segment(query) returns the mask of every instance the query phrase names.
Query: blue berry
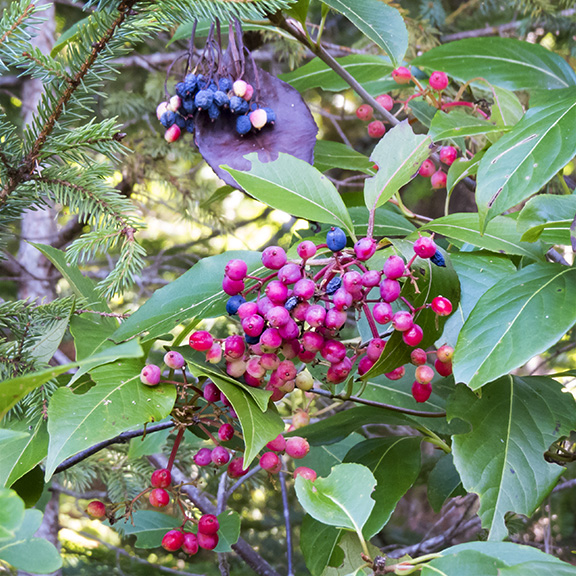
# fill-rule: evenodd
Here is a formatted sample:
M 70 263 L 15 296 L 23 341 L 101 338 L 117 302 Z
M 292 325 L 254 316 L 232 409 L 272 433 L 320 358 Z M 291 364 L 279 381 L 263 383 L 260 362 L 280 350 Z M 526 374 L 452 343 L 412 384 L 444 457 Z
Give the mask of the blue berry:
M 227 78 L 221 78 L 218 84 L 221 91 L 226 93 L 227 92 L 231 90 L 233 86 L 233 83 L 231 79 Z
M 175 123 L 179 128 L 184 129 L 186 125 L 186 121 L 185 117 L 181 116 L 180 114 L 176 114 L 175 117 Z
M 185 97 L 182 103 L 182 107 L 187 114 L 192 114 L 196 111 L 196 107 L 194 103 L 194 98 L 190 97 Z
M 446 267 L 445 259 L 439 250 L 436 250 L 435 254 L 430 258 L 430 261 L 437 266 L 442 267 Z
M 208 114 L 211 120 L 213 121 L 219 118 L 220 116 L 220 108 L 214 103 L 212 103 L 208 109 Z
M 229 315 L 234 315 L 237 313 L 238 309 L 242 304 L 246 302 L 245 298 L 238 294 L 239 295 L 231 296 L 228 300 L 226 306 L 226 310 Z
M 195 96 L 194 103 L 197 108 L 202 109 L 208 109 L 213 101 L 213 92 L 206 90 L 200 90 Z
M 186 131 L 189 133 L 194 133 L 195 127 L 193 118 L 188 118 L 186 121 Z
M 260 337 L 261 336 L 251 336 L 245 335 L 245 342 L 250 345 L 254 345 L 259 343 Z
M 346 245 L 347 239 L 346 235 L 343 230 L 337 227 L 332 227 L 330 231 L 327 234 L 326 242 L 329 249 L 334 252 L 337 252 L 343 249 Z
M 246 116 L 238 116 L 236 123 L 236 130 L 240 135 L 244 135 L 250 132 L 252 128 L 251 120 Z
M 225 92 L 219 90 L 214 93 L 214 103 L 219 107 L 228 107 L 230 102 L 230 100 Z
M 207 85 L 206 89 L 214 93 L 218 90 L 218 88 L 217 84 L 213 81 L 212 81 Z
M 186 86 L 184 82 L 180 82 L 176 84 L 175 89 L 176 94 L 182 98 L 186 95 Z
M 299 299 L 295 296 L 291 296 L 293 297 L 288 298 L 284 306 L 289 312 L 293 310 L 299 302 Z
M 244 99 L 237 96 L 232 96 L 230 99 L 230 110 L 234 113 L 239 115 L 248 112 L 249 108 L 249 104 Z
M 185 77 L 184 81 L 185 91 L 187 93 L 191 93 L 195 91 L 197 87 L 197 79 L 195 75 L 193 74 L 189 74 Z
M 335 293 L 342 285 L 342 279 L 340 276 L 336 276 L 329 281 L 326 287 L 326 293 L 327 295 L 331 295 Z
M 176 117 L 175 113 L 171 111 L 167 111 L 161 116 L 160 121 L 162 125 L 166 128 L 170 127 L 175 123 Z
M 264 109 L 267 115 L 267 124 L 274 124 L 276 120 L 276 115 L 273 109 L 269 107 L 265 107 L 262 109 Z

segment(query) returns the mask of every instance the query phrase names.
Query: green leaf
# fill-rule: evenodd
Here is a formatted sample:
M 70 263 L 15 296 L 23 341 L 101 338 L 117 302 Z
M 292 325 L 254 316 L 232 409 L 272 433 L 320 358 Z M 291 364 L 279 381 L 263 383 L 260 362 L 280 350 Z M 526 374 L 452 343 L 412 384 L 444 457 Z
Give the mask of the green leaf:
M 93 16 L 89 16 L 77 22 L 71 26 L 59 36 L 50 53 L 50 57 L 54 57 L 65 47 L 70 43 L 75 42 L 79 36 L 79 29 L 86 26 L 94 26 Z
M 149 432 L 145 437 L 133 438 L 130 440 L 128 452 L 128 458 L 133 459 L 137 459 L 146 456 L 160 453 L 166 443 L 168 437 L 172 431 L 171 429 L 157 431 L 151 434 Z
M 4 539 L 10 539 L 14 537 L 24 518 L 25 505 L 15 491 L 6 489 L 0 489 L 0 548 Z
M 406 437 L 375 438 L 364 441 L 354 446 L 346 456 L 345 462 L 354 462 L 366 466 L 373 474 L 377 482 L 376 488 L 372 496 L 376 503 L 363 529 L 364 536 L 367 540 L 379 533 L 389 520 L 399 501 L 416 480 L 420 471 L 420 451 L 421 437 Z
M 552 228 L 556 233 L 565 235 L 566 244 L 570 244 L 570 227 L 576 213 L 576 195 L 571 195 L 561 196 L 549 194 L 541 194 L 531 199 L 526 203 L 517 220 L 517 226 L 518 230 L 522 235 L 522 240 L 530 242 L 538 240 L 544 231 Z
M 244 157 L 252 163 L 250 171 L 244 172 L 224 167 L 230 173 L 246 192 L 258 200 L 274 208 L 305 219 L 339 226 L 353 234 L 352 222 L 342 199 L 334 185 L 319 171 L 304 161 L 281 152 L 276 161 L 264 163 L 258 160 L 258 153 L 253 153 Z
M 572 576 L 576 575 L 576 567 L 573 566 L 567 563 L 560 565 L 556 562 L 528 562 L 508 568 L 502 569 L 499 574 L 502 576 Z
M 286 9 L 286 13 L 298 20 L 301 24 L 306 25 L 306 21 L 310 2 L 310 0 L 298 0 Z
M 512 127 L 521 119 L 524 114 L 524 110 L 518 98 L 515 93 L 498 86 L 491 86 L 494 102 L 491 112 L 491 120 L 501 127 Z
M 565 564 L 559 559 L 553 556 L 546 554 L 540 550 L 532 546 L 527 546 L 509 542 L 496 542 L 476 541 L 456 545 L 444 550 L 442 554 L 449 554 L 460 553 L 463 551 L 476 551 L 494 558 L 509 566 L 512 566 L 529 562 L 546 562 L 563 565 Z
M 61 318 L 53 323 L 49 328 L 44 330 L 41 336 L 34 343 L 30 348 L 28 353 L 39 363 L 46 364 L 50 361 L 58 349 L 63 338 L 68 328 L 73 306 L 73 302 L 71 300 L 68 309 L 62 312 Z
M 450 167 L 447 174 L 447 193 L 451 196 L 452 193 L 456 185 L 466 177 L 476 175 L 480 161 L 484 154 L 482 150 L 476 154 L 472 159 L 467 160 L 461 157 L 456 159 L 456 160 Z
M 148 331 L 147 340 L 153 339 L 171 330 L 179 324 L 191 318 L 201 318 L 216 317 L 225 314 L 225 303 L 229 297 L 222 291 L 222 283 L 225 266 L 230 259 L 239 258 L 247 262 L 251 274 L 261 265 L 261 253 L 246 251 L 230 251 L 211 257 L 202 259 L 183 275 L 160 290 L 156 290 L 151 298 L 125 321 L 121 325 L 110 338 L 117 342 L 130 338 L 137 334 Z
M 313 576 L 321 576 L 327 566 L 339 540 L 344 530 L 335 527 L 326 525 L 319 522 L 307 514 L 302 521 L 300 532 L 300 546 L 308 569 Z
M 314 167 L 322 172 L 335 167 L 340 169 L 360 171 L 371 175 L 376 172 L 373 168 L 374 164 L 368 157 L 342 143 L 324 140 L 317 140 L 314 152 Z
M 448 498 L 459 495 L 464 495 L 465 493 L 463 489 L 460 476 L 454 465 L 452 454 L 444 454 L 438 461 L 428 476 L 427 489 L 428 500 L 434 511 L 438 513 Z
M 480 232 L 479 214 L 471 213 L 456 213 L 437 219 L 426 225 L 425 229 L 432 231 L 447 237 L 471 244 L 489 251 L 529 257 L 534 260 L 543 260 L 544 250 L 541 245 L 522 241 L 520 233 L 516 229 L 516 222 L 512 218 L 504 216 L 497 217 L 489 222 L 484 233 Z
M 237 513 L 231 510 L 227 510 L 218 515 L 218 519 L 220 527 L 218 531 L 219 542 L 214 551 L 220 553 L 232 552 L 232 546 L 237 542 L 240 535 L 241 522 L 240 517 Z
M 378 165 L 379 169 L 376 175 L 366 181 L 364 189 L 365 203 L 369 210 L 374 210 L 386 202 L 406 184 L 417 175 L 418 168 L 430 153 L 431 140 L 429 136 L 415 134 L 407 121 L 403 121 L 389 131 L 385 135 L 377 144 L 372 153 L 370 159 Z
M 480 76 L 492 84 L 511 90 L 528 90 L 538 88 L 552 89 L 563 88 L 576 84 L 576 76 L 568 64 L 560 55 L 548 50 L 540 45 L 514 39 L 492 37 L 465 39 L 436 47 L 413 60 L 411 64 L 433 70 L 441 70 L 457 80 L 464 82 Z
M 464 112 L 457 110 L 449 113 L 438 111 L 435 115 L 430 127 L 429 135 L 435 142 L 451 138 L 485 134 L 491 132 L 502 132 L 504 128 L 481 118 Z
M 311 445 L 309 453 L 303 458 L 298 461 L 298 466 L 304 466 L 312 469 L 320 476 L 324 477 L 329 475 L 333 467 L 339 464 L 342 464 L 346 455 L 356 444 L 364 439 L 360 434 L 352 433 L 344 439 L 334 443 L 329 444 Z M 301 428 L 294 433 L 298 435 Z
M 410 222 L 393 207 L 389 203 L 375 210 L 374 227 L 374 237 L 382 236 L 387 237 L 401 236 L 403 237 L 415 231 L 414 225 Z M 349 212 L 353 222 L 356 234 L 361 237 L 367 234 L 369 211 L 363 206 L 349 207 Z
M 461 328 L 482 295 L 497 282 L 516 273 L 517 269 L 509 258 L 501 255 L 479 252 L 458 252 L 451 255 L 451 260 L 460 282 L 461 296 L 460 302 L 446 322 L 441 340 L 443 342 L 455 347 Z
M 334 467 L 330 475 L 326 478 L 318 478 L 313 482 L 298 476 L 295 482 L 296 493 L 299 501 L 305 511 L 317 520 L 325 524 L 353 530 L 360 534 L 375 505 L 375 501 L 370 497 L 376 484 L 376 480 L 369 469 L 359 464 L 341 464 Z M 353 486 L 354 490 L 349 489 Z
M 82 395 L 75 394 L 68 388 L 61 388 L 56 391 L 50 402 L 48 410 L 48 429 L 50 436 L 50 441 L 46 466 L 46 480 L 50 478 L 59 464 L 67 458 L 97 443 L 111 438 L 135 426 L 150 422 L 157 422 L 168 416 L 173 407 L 176 397 L 176 388 L 172 385 L 146 386 L 141 383 L 139 377 L 143 363 L 138 360 L 122 360 L 92 370 L 91 377 L 98 384 Z
M 342 536 L 328 567 L 322 574 L 322 576 L 372 576 L 374 573 L 371 567 L 362 558 L 363 549 L 358 538 L 353 534 L 345 532 Z M 379 549 L 368 542 L 367 546 L 369 554 L 373 559 L 381 553 Z M 338 561 L 338 565 L 334 566 L 336 557 L 344 559 Z M 335 555 L 337 551 L 341 554 L 339 556 Z
M 309 89 L 320 88 L 326 91 L 337 92 L 351 88 L 347 82 L 319 58 L 314 58 L 309 62 L 291 72 L 280 75 L 279 78 L 301 92 Z M 393 68 L 389 61 L 379 56 L 371 55 L 349 55 L 335 60 L 362 85 L 375 79 L 390 75 Z
M 0 541 L 0 559 L 20 570 L 33 573 L 44 574 L 54 572 L 62 566 L 62 560 L 55 546 L 43 538 L 36 538 L 32 536 L 40 526 L 42 519 L 42 513 L 38 510 L 30 509 L 25 512 L 23 521 L 15 533 L 14 538 L 8 541 Z
M 469 576 L 499 576 L 502 572 L 500 571 L 502 567 L 507 566 L 504 562 L 474 550 L 464 550 L 457 554 L 449 554 L 443 553 L 443 557 L 434 559 L 430 562 L 423 565 L 421 576 L 460 576 L 464 575 Z
M 463 382 L 474 390 L 522 365 L 535 355 L 544 351 L 557 342 L 576 322 L 576 308 L 572 305 L 576 298 L 576 269 L 552 263 L 544 263 L 531 265 L 499 281 L 480 298 L 461 330 L 455 349 L 453 363 L 455 382 Z M 538 338 L 526 338 L 530 334 L 537 334 Z
M 477 493 L 480 498 L 480 515 L 483 527 L 489 530 L 489 540 L 500 540 L 508 536 L 503 516 L 510 511 L 530 516 L 548 494 L 564 471 L 563 467 L 546 462 L 543 455 L 552 443 L 571 431 L 576 424 L 576 412 L 573 397 L 563 393 L 561 385 L 549 378 L 506 376 L 484 387 L 480 399 L 464 386 L 459 386 L 448 407 L 448 416 L 466 419 L 472 426 L 470 433 L 454 435 L 452 447 L 455 463 L 467 491 Z
M 476 199 L 482 225 L 501 213 L 521 202 L 535 193 L 543 186 L 576 155 L 576 132 L 572 129 L 576 122 L 576 88 L 569 96 L 542 107 L 530 109 L 512 130 L 489 149 L 480 162 L 477 179 Z
M 127 536 L 136 535 L 135 547 L 148 549 L 160 547 L 162 539 L 168 530 L 178 528 L 181 524 L 181 520 L 172 516 L 154 511 L 138 510 L 133 513 L 132 517 L 133 523 L 129 521 L 123 524 L 121 523 L 115 525 L 115 528 L 121 533 Z
M 38 503 L 43 494 L 45 489 L 44 476 L 44 472 L 41 466 L 37 465 L 12 484 L 11 488 L 16 491 L 25 503 L 26 508 L 32 508 Z
M 322 2 L 342 14 L 370 39 L 386 51 L 395 67 L 401 63 L 408 47 L 408 33 L 402 17 L 397 10 L 378 0 L 322 0 Z

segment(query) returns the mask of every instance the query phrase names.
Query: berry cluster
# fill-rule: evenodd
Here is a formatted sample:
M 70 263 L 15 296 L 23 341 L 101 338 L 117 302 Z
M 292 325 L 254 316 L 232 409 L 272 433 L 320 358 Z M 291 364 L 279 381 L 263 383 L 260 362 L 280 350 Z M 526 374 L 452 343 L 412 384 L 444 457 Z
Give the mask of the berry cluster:
M 386 128 L 383 122 L 379 120 L 373 120 L 373 107 L 367 104 L 362 104 L 356 111 L 356 115 L 360 120 L 369 122 L 368 127 L 368 133 L 371 138 L 381 138 L 386 133 Z M 385 109 L 388 111 L 392 110 L 394 103 L 392 97 L 387 94 L 382 94 L 376 97 L 376 101 Z
M 370 270 L 364 263 L 376 253 L 377 241 L 368 237 L 358 240 L 352 249 L 346 249 L 347 237 L 341 229 L 333 228 L 327 233 L 326 244 L 318 246 L 306 239 L 297 246 L 298 261 L 288 261 L 285 251 L 279 246 L 267 247 L 262 254 L 262 264 L 271 272 L 263 278 L 250 275 L 245 261 L 235 259 L 227 262 L 222 289 L 230 296 L 226 308 L 230 315 L 238 316 L 243 335 L 235 334 L 223 339 L 214 338 L 207 330 L 193 332 L 189 341 L 191 348 L 206 353 L 206 362 L 216 364 L 224 360 L 227 374 L 254 387 L 263 387 L 272 392 L 272 400 L 277 401 L 296 388 L 309 391 L 314 381 L 309 371 L 300 365 L 327 366 L 325 380 L 332 385 L 348 380 L 357 362 L 357 373 L 361 376 L 367 373 L 379 359 L 387 343 L 380 335 L 377 325 L 390 325 L 387 333 L 399 331 L 406 346 L 415 347 L 423 340 L 423 330 L 415 321 L 415 316 L 422 308 L 429 307 L 439 316 L 448 316 L 453 309 L 449 299 L 440 296 L 417 309 L 401 295 L 403 281 L 417 282 L 411 272 L 411 266 L 417 256 L 431 260 L 438 265 L 443 265 L 443 259 L 432 237 L 420 236 L 414 244 L 414 255 L 408 263 L 395 254 L 387 258 L 381 270 Z M 351 311 L 366 315 L 373 337 L 365 344 L 344 343 L 338 336 Z M 334 253 L 330 259 L 314 261 L 317 249 L 326 247 Z M 400 366 L 385 376 L 393 380 L 404 376 L 404 367 Z M 392 310 L 393 302 L 402 303 L 406 309 Z M 318 273 L 311 270 L 318 264 L 323 265 Z M 254 291 L 257 297 L 251 301 L 247 300 Z M 421 401 L 422 395 L 413 394 L 417 401 Z
M 274 125 L 276 118 L 274 110 L 268 107 L 261 107 L 259 103 L 254 100 L 254 87 L 250 84 L 241 79 L 235 81 L 227 77 L 206 77 L 202 74 L 196 74 L 190 73 L 180 82 L 176 84 L 175 89 L 176 94 L 167 101 L 159 103 L 156 112 L 157 118 L 166 129 L 165 138 L 168 142 L 173 142 L 179 139 L 183 130 L 189 133 L 194 133 L 197 115 L 201 113 L 207 114 L 211 121 L 217 121 L 223 114 L 230 114 L 236 117 L 235 126 L 237 133 L 243 136 L 252 131 L 259 131 L 265 127 Z
M 447 181 L 447 174 L 440 168 L 437 170 L 434 162 L 430 159 L 426 159 L 419 168 L 418 174 L 426 178 L 431 178 L 431 184 L 433 189 L 441 189 L 446 187 Z M 440 149 L 439 153 L 440 161 L 447 166 L 451 166 L 458 156 L 458 151 L 452 146 L 445 146 Z

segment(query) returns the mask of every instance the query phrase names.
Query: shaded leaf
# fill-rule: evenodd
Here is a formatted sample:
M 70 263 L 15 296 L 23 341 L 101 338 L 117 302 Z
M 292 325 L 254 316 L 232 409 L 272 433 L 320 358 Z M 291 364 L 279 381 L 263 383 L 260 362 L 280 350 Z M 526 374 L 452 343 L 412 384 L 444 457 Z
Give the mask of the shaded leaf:
M 382 237 L 405 236 L 415 231 L 414 225 L 410 222 L 393 207 L 389 203 L 375 210 L 374 224 L 374 228 L 373 232 L 375 237 Z M 355 231 L 358 237 L 364 237 L 367 233 L 369 212 L 368 209 L 362 206 L 349 207 L 349 213 L 352 219 Z
M 459 495 L 465 495 L 460 476 L 454 465 L 452 454 L 444 454 L 438 461 L 428 476 L 427 487 L 427 493 L 430 504 L 435 512 L 438 513 L 448 498 Z
M 482 118 L 458 110 L 448 113 L 438 110 L 433 119 L 430 128 L 429 134 L 433 141 L 438 141 L 456 137 L 460 137 L 484 134 L 491 132 L 502 132 L 504 128 Z
M 145 549 L 156 548 L 161 545 L 162 539 L 168 530 L 178 528 L 181 524 L 181 520 L 172 516 L 155 511 L 141 510 L 137 510 L 132 514 L 133 523 L 129 521 L 125 523 L 121 523 L 115 524 L 115 528 L 125 536 L 136 535 L 136 547 Z
M 548 194 L 541 194 L 531 199 L 526 203 L 517 220 L 517 227 L 522 236 L 522 240 L 530 242 L 538 240 L 544 231 L 552 229 L 556 234 L 561 235 L 565 244 L 570 244 L 570 227 L 576 213 L 576 195 L 567 195 L 563 196 Z
M 239 514 L 231 510 L 227 510 L 218 515 L 218 519 L 220 527 L 218 531 L 219 542 L 214 551 L 218 553 L 232 552 L 232 546 L 238 541 L 240 534 L 241 522 Z
M 363 549 L 358 538 L 353 534 L 344 532 L 337 546 L 336 551 L 341 552 L 339 557 L 344 559 L 334 566 L 337 562 L 330 562 L 330 566 L 324 572 L 322 576 L 372 576 L 373 571 L 362 558 Z M 373 559 L 382 552 L 379 549 L 368 542 L 367 547 L 370 555 Z M 336 557 L 335 553 L 332 560 Z
M 313 576 L 322 576 L 323 572 L 327 566 L 339 540 L 344 531 L 342 529 L 326 525 L 316 520 L 310 515 L 306 514 L 302 522 L 300 532 L 300 546 L 308 569 Z
M 456 185 L 461 181 L 467 177 L 476 175 L 480 161 L 484 154 L 482 150 L 476 154 L 473 158 L 468 160 L 461 157 L 456 159 L 454 163 L 450 167 L 447 174 L 447 183 L 446 188 L 448 194 L 450 197 Z
M 15 491 L 6 489 L 0 489 L 0 546 L 2 545 L 2 541 L 6 539 L 10 539 L 14 537 L 17 530 L 23 522 L 25 509 L 24 504 Z
M 367 174 L 374 174 L 375 170 L 373 169 L 374 163 L 366 156 L 342 143 L 338 142 L 323 140 L 318 140 L 315 147 L 314 167 L 323 172 L 332 168 L 337 168 L 345 170 L 355 170 L 363 172 Z

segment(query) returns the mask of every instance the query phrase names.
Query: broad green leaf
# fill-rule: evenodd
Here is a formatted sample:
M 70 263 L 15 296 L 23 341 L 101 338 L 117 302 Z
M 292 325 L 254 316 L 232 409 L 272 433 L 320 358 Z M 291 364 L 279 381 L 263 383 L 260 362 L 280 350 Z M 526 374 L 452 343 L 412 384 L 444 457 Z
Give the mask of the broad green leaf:
M 336 225 L 353 234 L 352 222 L 342 199 L 334 185 L 319 171 L 304 161 L 281 152 L 276 161 L 266 163 L 259 161 L 257 152 L 246 156 L 251 163 L 251 170 L 244 172 L 224 167 L 230 173 L 246 192 L 258 200 L 274 208 L 305 219 Z
M 237 542 L 240 535 L 241 522 L 239 514 L 231 510 L 227 510 L 218 515 L 218 519 L 220 527 L 218 531 L 219 542 L 214 551 L 218 553 L 232 552 L 232 546 Z
M 375 210 L 374 227 L 374 237 L 384 236 L 383 237 L 405 236 L 415 231 L 414 225 L 410 222 L 393 207 L 389 203 Z M 369 210 L 362 206 L 349 207 L 349 212 L 353 222 L 355 232 L 361 238 L 367 234 Z
M 138 510 L 133 513 L 132 517 L 133 523 L 129 521 L 122 523 L 115 524 L 115 528 L 125 536 L 136 535 L 136 547 L 145 549 L 156 548 L 160 546 L 162 539 L 168 530 L 178 528 L 181 524 L 181 520 L 173 516 L 154 511 L 142 510 Z
M 460 476 L 454 465 L 452 454 L 444 454 L 438 461 L 428 476 L 427 487 L 427 493 L 430 504 L 435 512 L 438 513 L 448 498 L 459 495 L 464 495 L 465 493 L 463 489 Z
M 75 394 L 68 388 L 60 388 L 54 394 L 48 407 L 48 429 L 50 436 L 50 441 L 46 466 L 46 480 L 50 478 L 59 464 L 67 458 L 101 441 L 109 439 L 130 428 L 149 422 L 157 422 L 169 415 L 176 398 L 176 390 L 173 385 L 145 386 L 140 382 L 139 375 L 143 365 L 141 361 L 129 359 L 107 364 L 92 371 L 91 376 L 97 385 L 84 394 Z
M 452 446 L 455 463 L 467 491 L 477 493 L 480 498 L 479 514 L 484 528 L 489 530 L 489 540 L 501 540 L 508 535 L 503 516 L 510 511 L 530 516 L 552 489 L 564 470 L 561 466 L 546 462 L 543 455 L 552 443 L 571 431 L 576 424 L 576 406 L 571 395 L 563 394 L 561 385 L 549 378 L 505 376 L 483 387 L 481 399 L 464 386 L 459 386 L 448 407 L 448 416 L 465 419 L 473 426 L 469 433 L 454 436 Z
M 0 440 L 2 447 L 0 454 L 0 485 L 9 487 L 16 481 L 40 463 L 47 456 L 48 440 L 46 421 L 41 417 L 34 427 L 30 427 L 27 421 L 14 421 L 9 423 L 11 430 L 0 430 Z M 1 432 L 13 432 L 19 436 L 11 441 L 1 440 Z
M 493 252 L 524 256 L 534 260 L 542 260 L 545 252 L 542 246 L 538 243 L 522 242 L 520 233 L 516 229 L 516 221 L 510 217 L 498 216 L 489 222 L 484 233 L 480 232 L 479 214 L 469 213 L 456 213 L 434 220 L 425 226 L 425 229 L 432 231 L 452 239 L 456 239 Z
M 296 0 L 290 7 L 286 9 L 286 13 L 292 16 L 298 20 L 301 24 L 306 25 L 306 21 L 310 2 L 310 0 Z
M 133 438 L 130 440 L 128 452 L 128 457 L 132 459 L 137 459 L 146 456 L 160 453 L 166 443 L 168 437 L 172 431 L 170 428 L 165 430 L 160 430 L 153 433 L 147 433 L 145 437 Z
M 320 88 L 326 91 L 337 92 L 351 88 L 346 81 L 319 58 L 315 58 L 309 62 L 291 72 L 280 75 L 280 79 L 288 83 L 296 89 L 302 92 L 314 88 Z M 351 55 L 335 60 L 362 85 L 375 79 L 390 75 L 393 68 L 389 61 L 379 56 L 371 55 Z
M 502 573 L 501 568 L 507 566 L 504 562 L 487 555 L 474 550 L 464 550 L 456 554 L 447 554 L 443 553 L 443 557 L 434 559 L 430 562 L 423 565 L 421 576 L 460 576 L 464 575 L 469 576 L 498 576 Z
M 479 300 L 461 329 L 455 349 L 453 364 L 455 381 L 466 383 L 473 391 L 522 365 L 535 355 L 544 351 L 557 342 L 576 322 L 576 307 L 572 306 L 576 299 L 576 268 L 550 263 L 532 264 L 510 276 L 505 277 L 490 288 Z M 531 334 L 538 338 L 526 338 Z
M 346 455 L 357 443 L 363 441 L 364 437 L 357 433 L 353 433 L 344 439 L 338 442 L 329 444 L 311 445 L 309 453 L 303 458 L 298 461 L 298 466 L 303 466 L 311 468 L 316 472 L 318 476 L 324 477 L 328 476 L 335 465 L 342 464 Z M 299 431 L 303 430 L 299 429 L 294 433 L 298 435 Z
M 440 344 L 448 344 L 455 347 L 461 328 L 482 295 L 490 288 L 499 281 L 514 274 L 517 270 L 511 260 L 505 256 L 483 252 L 458 252 L 451 255 L 451 260 L 460 282 L 461 290 L 461 297 L 460 302 L 446 322 Z
M 408 47 L 408 33 L 402 17 L 397 10 L 378 0 L 322 0 L 322 2 L 342 14 L 370 39 L 386 51 L 395 67 L 401 63 Z
M 376 172 L 373 168 L 374 164 L 368 157 L 342 143 L 324 140 L 317 140 L 314 152 L 314 167 L 323 172 L 331 168 L 335 168 L 360 171 L 371 175 Z
M 30 508 L 35 507 L 44 493 L 46 486 L 44 480 L 44 471 L 40 464 L 39 464 L 13 483 L 11 489 L 15 490 L 25 503 L 26 508 Z
M 246 251 L 230 251 L 219 255 L 203 259 L 176 280 L 156 291 L 150 299 L 126 320 L 121 325 L 111 337 L 114 341 L 119 342 L 142 332 L 148 332 L 146 339 L 152 339 L 169 331 L 179 324 L 191 318 L 199 318 L 216 317 L 225 314 L 225 303 L 229 297 L 221 290 L 225 266 L 230 259 L 239 258 L 247 262 L 250 273 L 261 265 L 261 253 Z
M 366 539 L 370 539 L 379 532 L 387 524 L 399 501 L 416 480 L 420 471 L 420 451 L 421 437 L 406 437 L 373 438 L 360 443 L 353 447 L 347 455 L 344 462 L 354 462 L 366 466 L 373 474 L 377 482 L 377 486 L 372 496 L 376 503 L 362 531 Z
M 450 167 L 447 174 L 447 192 L 450 197 L 456 185 L 466 177 L 476 175 L 480 161 L 484 154 L 484 151 L 478 153 L 471 159 L 457 158 L 455 162 Z
M 497 215 L 514 206 L 536 193 L 543 186 L 576 155 L 576 132 L 572 129 L 576 122 L 576 87 L 569 96 L 541 107 L 530 109 L 512 130 L 489 149 L 480 162 L 477 179 L 476 200 L 481 219 L 482 227 Z
M 38 510 L 30 509 L 25 511 L 23 520 L 20 526 L 15 532 L 14 538 L 10 540 L 0 540 L 0 559 L 20 570 L 33 573 L 42 574 L 51 573 L 59 569 L 62 565 L 62 560 L 55 546 L 43 538 L 34 538 L 34 534 L 40 526 L 43 514 Z
M 338 556 L 335 552 L 329 567 L 322 573 L 322 576 L 372 576 L 374 573 L 371 567 L 366 564 L 362 557 L 363 549 L 358 538 L 353 534 L 344 532 L 339 542 L 335 551 L 340 553 L 339 557 L 344 559 L 335 566 L 332 565 L 337 563 L 332 560 Z M 367 546 L 369 554 L 373 559 L 381 553 L 379 549 L 368 542 Z
M 328 564 L 336 546 L 344 530 L 335 527 L 326 525 L 319 522 L 307 514 L 302 521 L 300 532 L 300 546 L 308 569 L 313 576 L 321 576 Z
M 63 338 L 67 331 L 74 303 L 70 299 L 67 309 L 63 309 L 59 320 L 52 323 L 49 327 L 45 329 L 41 335 L 33 344 L 29 349 L 30 356 L 40 363 L 44 364 L 48 364 L 58 349 Z
M 360 534 L 375 505 L 371 495 L 376 485 L 376 481 L 371 471 L 364 466 L 357 464 L 341 464 L 334 467 L 330 475 L 326 478 L 318 478 L 313 482 L 298 476 L 295 482 L 296 493 L 299 501 L 305 511 L 318 521 L 333 526 L 350 529 Z M 349 489 L 353 486 L 354 490 Z
M 491 120 L 501 127 L 512 127 L 523 117 L 524 110 L 518 98 L 515 93 L 498 86 L 491 86 L 494 102 L 491 112 Z
M 409 106 L 412 111 L 414 115 L 425 127 L 429 128 L 435 115 L 438 109 L 419 98 L 410 102 Z
M 542 551 L 532 546 L 523 545 L 509 542 L 481 541 L 476 541 L 455 545 L 443 551 L 444 554 L 452 554 L 470 550 L 479 552 L 501 561 L 507 565 L 512 566 L 529 562 L 548 562 L 556 564 L 564 565 L 564 562 L 553 556 L 546 554 Z
M 540 88 L 550 89 L 570 87 L 576 84 L 576 76 L 566 61 L 559 55 L 539 45 L 514 39 L 489 37 L 466 39 L 446 44 L 436 47 L 413 60 L 411 64 L 433 70 L 440 70 L 460 81 L 467 81 L 477 77 L 482 77 L 492 84 L 511 90 L 520 90 Z
M 541 194 L 529 200 L 521 211 L 517 221 L 517 226 L 518 230 L 522 235 L 522 240 L 530 242 L 538 240 L 546 229 L 553 229 L 558 233 L 564 233 L 566 240 L 566 244 L 570 244 L 570 227 L 576 213 L 576 195 L 569 195 L 563 196 L 548 194 Z
M 438 141 L 456 137 L 460 137 L 484 134 L 491 132 L 503 132 L 504 128 L 482 118 L 457 110 L 449 113 L 438 111 L 433 118 L 430 128 L 429 134 L 433 141 Z
M 369 158 L 378 165 L 379 169 L 375 176 L 365 181 L 364 193 L 366 207 L 370 210 L 374 210 L 389 200 L 406 184 L 417 175 L 418 168 L 430 153 L 431 140 L 429 136 L 415 134 L 407 121 L 403 121 L 386 133 L 384 137 L 378 142 Z
M 0 546 L 2 546 L 2 541 L 6 539 L 10 539 L 14 537 L 17 530 L 20 526 L 24 518 L 25 507 L 23 502 L 14 490 L 0 489 Z
M 499 574 L 499 576 L 576 576 L 576 567 L 566 563 L 561 564 L 545 561 L 547 562 L 528 562 L 511 567 L 502 569 Z

